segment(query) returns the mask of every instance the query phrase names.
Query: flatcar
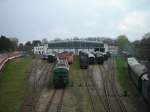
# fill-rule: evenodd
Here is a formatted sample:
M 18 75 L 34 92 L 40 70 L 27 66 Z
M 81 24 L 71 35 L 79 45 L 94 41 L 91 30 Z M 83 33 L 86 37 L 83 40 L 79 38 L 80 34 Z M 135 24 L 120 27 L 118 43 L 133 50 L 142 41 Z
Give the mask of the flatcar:
M 145 68 L 147 67 L 141 64 L 134 58 L 129 58 L 127 59 L 128 63 L 128 69 L 129 75 L 135 85 L 141 93 L 147 102 L 150 103 L 150 74 L 147 68 Z
M 58 60 L 54 68 L 53 73 L 53 84 L 55 88 L 62 88 L 66 87 L 69 82 L 69 66 L 67 60 Z

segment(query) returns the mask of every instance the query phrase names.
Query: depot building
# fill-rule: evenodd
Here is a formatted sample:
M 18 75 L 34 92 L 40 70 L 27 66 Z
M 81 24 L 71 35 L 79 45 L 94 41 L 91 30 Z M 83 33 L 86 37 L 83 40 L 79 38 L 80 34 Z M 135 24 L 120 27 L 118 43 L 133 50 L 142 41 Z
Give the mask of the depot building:
M 108 47 L 107 44 L 105 44 L 101 42 L 97 41 L 93 41 L 79 40 L 67 40 L 63 41 L 53 41 L 47 44 L 48 45 L 38 46 L 34 47 L 34 54 L 44 54 L 50 52 L 57 52 L 70 51 L 75 52 L 73 53 L 78 54 L 80 50 L 91 51 L 107 51 Z

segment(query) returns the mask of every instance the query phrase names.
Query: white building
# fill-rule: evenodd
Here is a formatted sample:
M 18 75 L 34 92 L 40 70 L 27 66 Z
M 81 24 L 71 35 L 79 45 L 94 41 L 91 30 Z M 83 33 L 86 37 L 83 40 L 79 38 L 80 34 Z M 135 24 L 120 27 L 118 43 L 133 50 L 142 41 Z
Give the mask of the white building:
M 39 45 L 34 47 L 33 50 L 34 54 L 46 54 L 47 53 L 48 45 L 46 44 L 41 46 Z

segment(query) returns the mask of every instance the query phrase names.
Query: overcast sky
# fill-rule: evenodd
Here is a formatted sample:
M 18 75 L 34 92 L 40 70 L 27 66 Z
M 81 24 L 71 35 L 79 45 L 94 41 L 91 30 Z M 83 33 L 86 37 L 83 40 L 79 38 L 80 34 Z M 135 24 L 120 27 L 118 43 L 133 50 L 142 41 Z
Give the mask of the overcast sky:
M 105 36 L 113 38 L 121 34 L 126 34 L 129 38 L 132 41 L 137 39 L 141 39 L 142 35 L 147 32 L 150 32 L 150 0 L 0 0 L 0 35 L 7 35 L 5 36 L 15 37 L 19 38 L 19 41 L 24 42 L 28 40 L 39 39 L 47 38 L 49 40 L 53 39 L 57 37 L 66 38 L 71 38 L 75 36 L 83 37 Z

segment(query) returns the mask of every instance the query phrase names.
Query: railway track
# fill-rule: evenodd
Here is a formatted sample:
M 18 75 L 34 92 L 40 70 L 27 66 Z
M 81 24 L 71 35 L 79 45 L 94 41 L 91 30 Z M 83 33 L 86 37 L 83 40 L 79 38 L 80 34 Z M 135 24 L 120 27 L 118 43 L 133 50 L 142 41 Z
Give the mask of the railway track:
M 107 65 L 102 65 L 100 68 L 100 70 L 102 74 L 102 78 L 104 82 L 103 83 L 105 94 L 107 99 L 108 107 L 110 108 L 110 112 L 112 111 L 115 112 L 127 112 L 126 108 L 125 107 L 125 106 L 120 98 L 119 94 L 117 90 L 115 82 L 116 82 L 115 77 L 116 72 L 115 74 L 114 62 L 110 59 L 107 63 Z
M 126 108 L 120 97 L 120 96 L 117 90 L 115 82 L 116 82 L 115 75 L 116 74 L 115 69 L 115 64 L 114 59 L 111 59 L 110 62 L 111 63 L 107 65 L 109 65 L 109 69 L 113 72 L 110 72 L 109 76 L 110 74 L 110 81 L 112 86 L 111 87 L 114 94 L 116 100 L 120 109 L 120 112 L 127 112 Z M 114 66 L 113 67 L 113 65 L 114 65 Z
M 104 65 L 100 66 L 99 67 L 101 74 L 100 74 L 102 78 L 103 83 L 103 87 L 105 98 L 105 103 L 107 108 L 107 112 L 112 112 L 112 107 L 110 101 L 110 97 L 108 89 L 108 81 L 106 76 L 107 76 L 105 73 L 104 68 L 103 70 L 103 66 Z M 101 69 L 101 67 L 102 67 L 102 68 Z
M 65 93 L 65 89 L 55 89 L 51 91 L 53 92 L 48 103 L 44 112 L 62 112 L 63 100 L 64 95 Z
M 84 82 L 85 82 L 85 85 L 87 89 L 88 95 L 89 95 L 90 103 L 91 104 L 91 112 L 96 112 L 95 106 L 94 103 L 95 101 L 94 101 L 94 96 L 92 94 L 91 88 L 89 87 L 91 84 L 89 84 L 89 81 L 87 79 L 85 75 L 86 73 L 84 75 Z M 87 72 L 88 73 L 88 72 Z M 92 86 L 91 86 L 92 87 Z
M 48 73 L 51 69 L 52 67 L 53 66 L 46 63 L 40 63 L 40 60 L 34 60 L 32 66 L 32 70 L 29 78 L 30 82 L 30 83 L 29 87 L 30 86 L 27 91 L 28 91 L 25 96 L 24 99 L 23 103 L 20 110 L 22 111 L 20 112 L 35 112 L 36 108 L 36 104 L 38 100 L 41 90 L 43 89 L 45 84 L 46 84 L 46 81 L 45 80 L 47 79 Z M 42 71 L 38 74 L 38 70 Z
M 95 83 L 93 78 L 92 75 L 94 75 L 92 71 L 87 71 L 86 76 L 84 74 L 84 78 L 86 85 L 90 100 L 91 104 L 91 111 L 94 112 L 99 111 L 99 109 L 96 109 L 95 105 L 97 104 L 96 100 L 100 101 L 98 102 L 101 103 L 102 103 L 103 109 L 103 111 L 108 112 L 109 112 L 107 105 L 100 94 L 97 86 L 96 83 Z M 93 94 L 94 92 L 97 97 L 93 96 Z

